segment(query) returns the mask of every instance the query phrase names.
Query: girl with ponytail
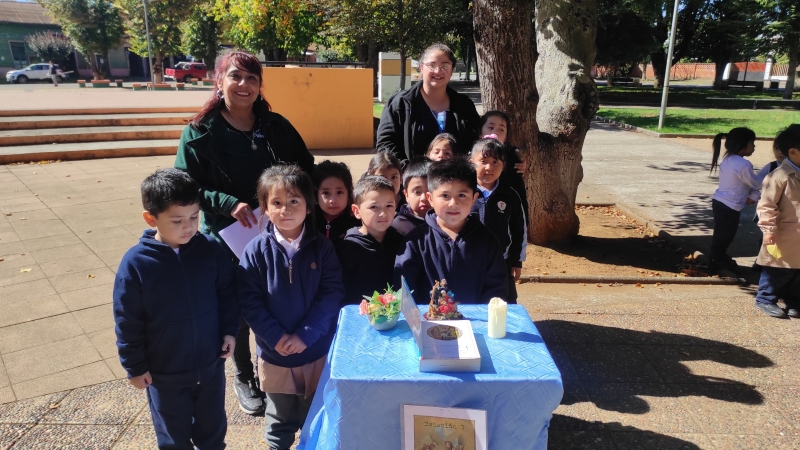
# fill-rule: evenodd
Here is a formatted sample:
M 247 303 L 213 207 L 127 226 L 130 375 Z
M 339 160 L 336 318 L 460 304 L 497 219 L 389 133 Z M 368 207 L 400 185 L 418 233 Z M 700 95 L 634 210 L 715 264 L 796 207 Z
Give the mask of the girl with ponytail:
M 745 205 L 757 202 L 760 194 L 761 183 L 754 173 L 753 166 L 745 157 L 752 155 L 755 149 L 755 132 L 747 128 L 740 127 L 731 130 L 727 133 L 718 133 L 713 140 L 713 153 L 711 167 L 711 174 L 718 168 L 719 174 L 719 186 L 712 198 L 712 206 L 714 221 L 714 229 L 709 260 L 709 269 L 712 273 L 724 269 L 737 272 L 739 265 L 727 254 L 727 250 L 736 235 L 741 211 Z M 722 161 L 718 163 L 723 139 L 725 140 L 725 152 Z

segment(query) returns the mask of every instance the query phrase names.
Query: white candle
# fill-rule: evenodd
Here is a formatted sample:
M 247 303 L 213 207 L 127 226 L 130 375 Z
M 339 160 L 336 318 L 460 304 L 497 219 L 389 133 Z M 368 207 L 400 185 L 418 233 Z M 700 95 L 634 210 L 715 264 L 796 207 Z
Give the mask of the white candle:
M 506 334 L 507 306 L 507 303 L 501 299 L 495 297 L 490 300 L 488 311 L 488 336 L 491 338 L 504 338 Z

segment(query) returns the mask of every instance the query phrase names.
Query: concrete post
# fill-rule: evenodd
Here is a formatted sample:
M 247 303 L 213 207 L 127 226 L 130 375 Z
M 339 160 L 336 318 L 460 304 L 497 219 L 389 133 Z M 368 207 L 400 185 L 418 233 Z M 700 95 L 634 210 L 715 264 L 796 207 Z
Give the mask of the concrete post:
M 394 94 L 400 90 L 400 60 L 399 53 L 393 52 L 379 52 L 378 80 L 378 98 L 380 102 L 385 102 Z M 407 89 L 411 86 L 411 59 L 406 59 L 406 78 L 405 85 Z

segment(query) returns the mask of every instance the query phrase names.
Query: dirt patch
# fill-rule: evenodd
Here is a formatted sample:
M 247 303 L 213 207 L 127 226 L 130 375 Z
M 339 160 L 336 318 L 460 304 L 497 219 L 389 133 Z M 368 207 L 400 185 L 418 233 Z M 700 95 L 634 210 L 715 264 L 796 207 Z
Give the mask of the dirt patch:
M 581 222 L 580 234 L 570 245 L 549 247 L 528 245 L 527 260 L 523 264 L 523 275 L 567 275 L 665 277 L 694 276 L 708 276 L 703 266 L 698 266 L 692 258 L 688 249 L 679 248 L 657 237 L 653 231 L 612 207 L 579 206 L 575 208 Z

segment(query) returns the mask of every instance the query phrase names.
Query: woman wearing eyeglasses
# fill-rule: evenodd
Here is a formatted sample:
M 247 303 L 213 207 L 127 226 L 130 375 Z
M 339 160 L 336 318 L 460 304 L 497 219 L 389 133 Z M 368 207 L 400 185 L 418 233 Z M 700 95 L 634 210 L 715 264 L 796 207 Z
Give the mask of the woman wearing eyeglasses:
M 425 155 L 429 143 L 438 135 L 446 132 L 455 136 L 458 148 L 454 149 L 456 153 L 466 154 L 478 137 L 480 118 L 473 102 L 465 95 L 459 93 L 448 86 L 456 60 L 452 51 L 444 44 L 437 43 L 428 47 L 422 54 L 419 61 L 422 80 L 411 88 L 396 94 L 389 99 L 383 112 L 377 132 L 377 150 L 389 150 L 402 160 Z

